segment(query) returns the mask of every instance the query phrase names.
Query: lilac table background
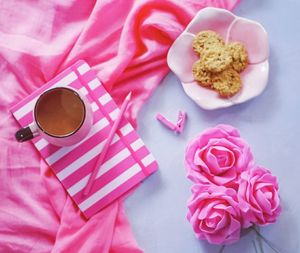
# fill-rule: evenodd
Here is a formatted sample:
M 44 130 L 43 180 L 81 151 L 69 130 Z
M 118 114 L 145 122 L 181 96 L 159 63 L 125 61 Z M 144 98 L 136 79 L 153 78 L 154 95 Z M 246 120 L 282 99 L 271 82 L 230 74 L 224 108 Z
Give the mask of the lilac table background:
M 270 48 L 270 73 L 268 86 L 262 95 L 246 103 L 228 108 L 214 111 L 204 111 L 185 95 L 178 79 L 171 72 L 164 80 L 151 99 L 144 107 L 139 117 L 139 132 L 157 159 L 160 166 L 160 170 L 144 182 L 126 202 L 126 209 L 139 245 L 148 253 L 195 253 L 208 252 L 217 253 L 220 247 L 211 245 L 195 238 L 191 227 L 185 218 L 186 212 L 186 202 L 190 194 L 190 181 L 186 179 L 183 163 L 183 154 L 187 142 L 205 128 L 221 123 L 228 123 L 240 129 L 242 137 L 246 139 L 251 146 L 257 163 L 269 167 L 279 180 L 283 211 L 277 223 L 263 228 L 261 232 L 267 238 L 273 242 L 282 253 L 300 253 L 300 247 L 300 196 L 300 167 L 297 166 L 299 161 L 300 126 L 300 28 L 299 24 L 300 8 L 300 2 L 295 0 L 278 1 L 272 0 L 242 0 L 239 6 L 234 10 L 235 14 L 258 21 L 263 24 L 269 34 Z M 187 111 L 189 117 L 185 130 L 182 135 L 177 136 L 163 127 L 155 120 L 155 116 L 158 111 L 175 121 L 179 109 Z M 225 248 L 224 253 L 251 253 L 255 252 L 252 242 L 256 235 L 251 233 L 235 244 Z M 265 253 L 274 252 L 264 244 Z

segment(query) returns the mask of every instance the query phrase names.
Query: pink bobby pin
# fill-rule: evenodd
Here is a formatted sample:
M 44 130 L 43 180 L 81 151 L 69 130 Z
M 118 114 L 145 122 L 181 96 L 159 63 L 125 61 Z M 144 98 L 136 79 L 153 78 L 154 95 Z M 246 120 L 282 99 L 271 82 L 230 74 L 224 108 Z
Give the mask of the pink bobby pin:
M 183 130 L 185 122 L 187 116 L 186 112 L 183 112 L 179 111 L 177 123 L 176 125 L 174 124 L 169 120 L 162 115 L 163 114 L 158 113 L 156 116 L 157 120 L 159 121 L 165 126 L 169 129 L 176 133 L 181 133 Z

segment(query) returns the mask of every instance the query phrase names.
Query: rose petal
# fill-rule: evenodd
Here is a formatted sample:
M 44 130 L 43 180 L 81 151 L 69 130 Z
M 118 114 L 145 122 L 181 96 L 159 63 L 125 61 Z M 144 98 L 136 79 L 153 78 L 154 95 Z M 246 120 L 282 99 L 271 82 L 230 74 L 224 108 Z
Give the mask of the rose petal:
M 272 172 L 264 172 L 264 174 L 262 175 L 260 180 L 263 182 L 267 182 L 275 188 L 278 189 L 278 185 L 276 177 L 275 177 L 270 173 Z
M 221 38 L 222 36 L 225 41 L 228 28 L 235 18 L 233 14 L 227 10 L 215 8 L 206 8 L 202 10 L 198 12 L 198 13 L 188 26 L 186 30 L 188 32 L 195 34 L 199 33 L 200 31 L 207 30 L 212 30 L 220 34 Z
M 235 137 L 240 137 L 240 133 L 238 129 L 233 127 L 234 126 L 224 124 L 220 124 L 215 127 L 221 130 L 226 132 L 228 136 Z
M 257 201 L 259 204 L 262 210 L 267 213 L 270 214 L 272 213 L 271 209 L 271 205 L 269 201 L 267 199 L 264 193 L 262 193 L 259 189 L 256 193 L 256 197 Z
M 204 156 L 205 161 L 210 171 L 210 174 L 217 175 L 221 173 L 221 167 L 220 169 L 216 156 L 211 152 L 211 148 L 210 146 Z
M 201 232 L 200 227 L 200 221 L 198 220 L 197 213 L 199 211 L 198 209 L 194 215 L 191 215 L 190 219 L 190 223 L 191 223 L 193 228 L 196 233 L 197 233 Z
M 275 209 L 279 207 L 280 207 L 280 201 L 279 197 L 278 192 L 275 192 L 273 198 L 272 208 Z
M 225 168 L 229 168 L 232 167 L 235 161 L 235 159 L 234 155 L 232 151 L 224 147 L 220 146 L 216 146 L 211 149 L 211 153 L 216 157 L 219 167 L 223 168 L 223 169 L 222 173 L 225 169 Z
M 216 230 L 219 230 L 223 228 L 228 224 L 229 220 L 227 216 L 228 215 L 223 215 L 222 219 L 220 220 L 216 226 Z
M 262 212 L 261 208 L 256 198 L 257 197 L 253 195 L 255 194 L 252 192 L 252 188 L 250 192 L 249 190 L 249 203 L 254 211 L 260 213 Z
M 204 130 L 201 134 L 201 135 L 196 138 L 196 144 L 200 147 L 208 146 L 206 145 L 208 144 L 212 145 L 221 142 L 224 138 L 225 140 L 229 139 L 232 135 L 233 139 L 235 137 L 240 137 L 239 134 L 238 130 L 228 125 L 222 124 L 220 124 L 213 128 L 209 128 Z
M 220 218 L 221 217 L 221 213 L 217 210 L 212 211 L 214 212 L 210 212 L 210 215 L 209 213 L 208 218 L 212 219 L 217 217 Z
M 216 200 L 214 201 L 210 203 L 209 203 L 201 209 L 198 215 L 198 218 L 201 219 L 205 219 L 208 215 L 208 214 L 212 208 L 213 207 L 217 204 L 218 204 L 222 201 L 218 200 Z
M 195 154 L 194 159 L 194 164 L 200 166 L 204 167 L 205 168 L 206 168 L 206 164 L 204 162 L 201 157 L 202 155 L 202 150 L 200 150 L 198 149 Z
M 200 229 L 201 231 L 206 233 L 209 234 L 214 233 L 215 231 L 215 227 L 211 227 L 207 226 L 205 221 L 201 220 L 200 223 Z
M 205 218 L 205 223 L 207 227 L 211 228 L 215 228 L 217 223 L 219 222 L 220 218 L 207 218 L 206 220 Z
M 268 59 L 269 53 L 269 46 L 267 33 L 263 27 L 257 22 L 242 18 L 237 18 L 232 24 L 230 28 L 229 28 L 227 41 L 231 42 L 232 41 L 236 41 L 240 42 L 244 44 L 247 50 L 248 54 L 248 59 L 250 64 L 255 64 L 260 63 Z
M 226 173 L 225 173 L 220 176 L 214 176 L 213 178 L 214 182 L 218 185 L 224 185 L 229 182 L 235 179 L 236 177 L 236 171 L 233 169 L 229 169 L 231 170 L 227 170 Z
M 209 198 L 208 188 L 209 187 L 204 185 L 198 184 L 194 184 L 191 189 L 191 190 L 194 196 L 195 195 L 201 197 L 201 199 L 205 199 Z
M 222 146 L 228 149 L 229 150 L 240 149 L 238 145 L 236 145 L 235 141 L 241 138 L 230 138 L 230 136 L 227 136 L 223 138 L 210 137 L 212 138 L 209 141 L 207 146 Z M 242 144 L 241 146 L 243 146 Z M 233 140 L 230 140 L 231 139 Z
M 274 184 L 267 182 L 269 183 L 265 182 L 257 182 L 256 184 L 256 188 L 257 190 L 260 189 L 265 191 L 268 190 L 269 185 L 271 188 L 273 185 Z
M 263 192 L 265 196 L 269 201 L 272 200 L 273 196 L 272 192 L 268 191 L 266 192 L 263 191 Z
M 228 230 L 228 235 L 229 235 L 226 241 L 227 244 L 230 244 L 235 242 L 239 240 L 240 236 L 241 226 L 240 221 L 237 220 L 233 218 L 231 219 L 230 228 Z
M 205 240 L 206 238 L 204 233 L 195 233 L 197 238 L 201 240 Z
M 231 169 L 235 162 L 235 158 L 233 152 L 229 149 L 225 147 L 219 146 L 211 146 L 207 151 L 205 156 L 206 160 L 211 172 L 215 175 L 217 175 L 221 174 L 225 172 L 229 169 Z
M 168 53 L 167 58 L 168 65 L 170 68 L 178 77 L 182 82 L 193 82 L 194 78 L 192 74 L 192 69 L 193 63 L 199 59 L 199 58 L 193 50 L 192 47 L 192 41 L 195 36 L 192 34 L 188 33 L 184 33 L 178 37 L 173 44 Z
M 223 203 L 221 203 L 216 205 L 215 204 L 214 209 L 216 209 L 225 210 L 228 206 Z

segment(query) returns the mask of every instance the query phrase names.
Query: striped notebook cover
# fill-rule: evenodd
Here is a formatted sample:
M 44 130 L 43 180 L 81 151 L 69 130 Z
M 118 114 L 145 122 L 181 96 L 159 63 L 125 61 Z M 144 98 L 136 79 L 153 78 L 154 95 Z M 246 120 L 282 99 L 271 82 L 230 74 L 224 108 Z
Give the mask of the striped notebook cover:
M 58 147 L 50 144 L 43 138 L 37 137 L 32 140 L 33 144 L 52 169 L 69 194 L 86 217 L 90 217 L 130 189 L 158 169 L 157 163 L 137 133 L 125 118 L 122 119 L 119 129 L 114 137 L 111 145 L 89 195 L 84 197 L 83 190 L 94 167 L 97 159 L 104 145 L 113 123 L 119 113 L 119 109 L 109 94 L 86 62 L 80 60 L 72 66 L 47 83 L 13 107 L 11 110 L 16 120 L 17 120 L 23 128 L 33 121 L 33 109 L 36 101 L 40 94 L 44 91 L 51 88 L 61 86 L 69 86 L 74 88 L 88 99 L 91 104 L 94 115 L 92 128 L 87 137 L 77 144 L 67 147 Z

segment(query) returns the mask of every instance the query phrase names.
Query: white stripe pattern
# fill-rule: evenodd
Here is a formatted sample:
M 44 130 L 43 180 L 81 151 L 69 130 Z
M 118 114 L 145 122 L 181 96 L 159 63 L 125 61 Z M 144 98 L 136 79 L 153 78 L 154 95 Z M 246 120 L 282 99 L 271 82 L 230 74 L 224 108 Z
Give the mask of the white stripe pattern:
M 93 112 L 97 111 L 99 107 L 98 106 L 96 102 L 93 102 L 91 105 L 91 107 Z
M 138 139 L 134 142 L 130 144 L 132 145 L 130 145 L 133 150 L 133 151 L 137 151 L 139 149 L 144 146 L 144 143 L 143 142 L 140 138 Z
M 37 143 L 36 141 L 35 145 L 38 150 L 41 150 L 49 144 L 46 140 L 42 138 L 43 139 L 40 139 Z
M 134 130 L 130 123 L 127 124 L 119 130 L 121 131 L 121 132 L 123 136 L 125 136 Z
M 112 100 L 111 96 L 107 93 L 106 93 L 100 97 L 98 101 L 103 105 L 104 105 L 111 101 Z
M 91 160 L 96 156 L 100 154 L 106 142 L 106 140 L 104 140 L 98 144 L 76 160 L 67 166 L 57 174 L 57 176 L 61 181 L 68 177 L 68 176 L 76 171 L 81 167 Z M 115 135 L 115 138 L 119 139 L 118 135 Z
M 83 64 L 77 68 L 77 69 L 80 74 L 81 75 L 82 75 L 89 71 L 90 69 L 89 65 L 86 63 Z
M 112 120 L 116 120 L 116 119 L 118 116 L 120 112 L 119 108 L 115 109 L 113 112 L 112 111 L 109 115 Z
M 113 157 L 107 161 L 103 164 L 102 165 L 95 179 L 99 178 L 101 176 L 110 170 L 119 163 L 123 160 L 129 157 L 130 153 L 128 149 L 126 148 L 125 148 Z M 83 178 L 75 184 L 71 186 L 68 190 L 69 194 L 72 196 L 73 196 L 80 191 L 85 187 L 91 174 L 90 172 L 88 175 Z
M 96 78 L 94 79 L 88 83 L 88 85 L 90 88 L 90 89 L 94 90 L 95 89 L 101 85 L 101 82 L 97 79 L 99 78 Z
M 141 161 L 145 167 L 146 167 L 152 163 L 154 160 L 155 162 L 155 159 L 151 153 L 149 154 L 141 160 Z
M 88 94 L 88 90 L 84 87 L 83 87 L 79 89 L 78 92 L 80 95 L 85 96 Z
M 102 188 L 96 192 L 84 201 L 83 202 L 79 204 L 79 208 L 84 211 L 86 210 L 98 201 L 103 198 L 119 186 L 126 182 L 128 180 L 135 175 L 141 171 L 140 167 L 136 164 L 130 168 L 111 181 Z

